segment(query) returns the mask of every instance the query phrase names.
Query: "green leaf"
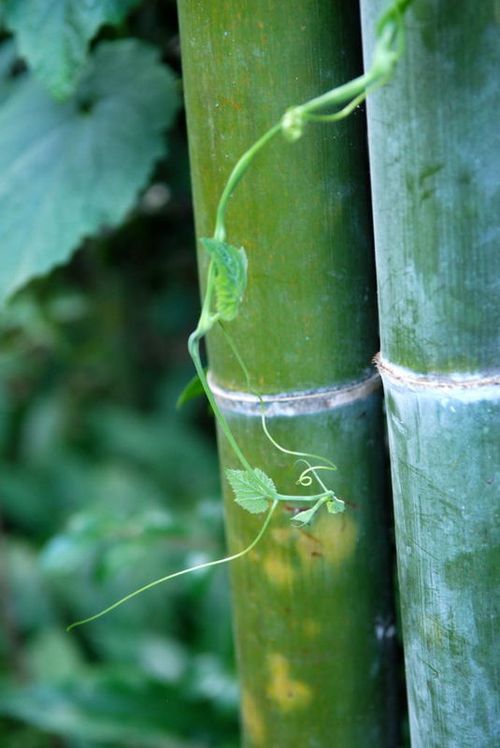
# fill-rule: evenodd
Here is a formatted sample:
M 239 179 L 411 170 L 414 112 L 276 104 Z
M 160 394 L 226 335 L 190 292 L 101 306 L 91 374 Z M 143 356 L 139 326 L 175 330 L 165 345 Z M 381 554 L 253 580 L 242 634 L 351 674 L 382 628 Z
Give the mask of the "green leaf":
M 65 260 L 84 238 L 96 232 L 104 225 L 112 226 L 120 223 L 134 203 L 137 193 L 146 183 L 155 161 L 166 152 L 163 130 L 171 123 L 178 105 L 175 80 L 169 70 L 160 64 L 156 50 L 134 39 L 100 44 L 90 61 L 84 77 L 74 97 L 64 104 L 54 102 L 30 75 L 18 80 L 0 110 L 0 302 L 34 276 L 44 273 Z
M 235 247 L 226 242 L 211 238 L 201 238 L 201 243 L 213 259 L 215 266 L 215 283 L 217 310 L 221 318 L 226 321 L 230 321 L 237 316 L 247 283 L 247 258 L 244 249 Z
M 32 635 L 24 650 L 24 659 L 25 665 L 33 680 L 54 683 L 67 681 L 76 675 L 79 671 L 83 673 L 85 667 L 81 651 L 78 647 L 75 640 L 65 634 L 64 630 L 55 626 L 41 628 Z
M 304 526 L 310 524 L 319 508 L 322 505 L 318 503 L 309 509 L 300 512 L 294 515 L 291 519 L 292 524 L 299 526 Z
M 345 502 L 341 499 L 335 497 L 330 500 L 326 502 L 326 506 L 329 513 L 334 514 L 340 513 L 345 511 Z
M 300 512 L 293 516 L 291 519 L 292 524 L 299 526 L 304 526 L 311 523 L 319 509 L 326 503 L 327 511 L 332 514 L 336 514 L 344 511 L 345 507 L 345 503 L 341 499 L 337 499 L 335 496 L 325 502 L 325 498 L 320 499 L 310 508 Z
M 176 404 L 176 408 L 179 409 L 188 402 L 204 394 L 204 389 L 198 374 L 195 374 L 189 381 L 183 389 L 178 398 Z
M 264 512 L 268 509 L 270 499 L 273 499 L 276 494 L 276 488 L 271 478 L 261 470 L 257 468 L 253 472 L 242 470 L 226 469 L 226 476 L 235 494 L 236 503 L 246 510 L 252 513 L 260 513 Z
M 178 689 L 164 684 L 156 684 L 144 677 L 140 670 L 109 665 L 98 668 L 87 668 L 88 672 L 78 672 L 77 677 L 60 684 L 44 680 L 23 685 L 0 682 L 0 715 L 7 716 L 34 726 L 41 730 L 70 739 L 75 744 L 117 745 L 126 748 L 202 748 L 202 744 L 194 740 L 185 741 L 169 731 L 181 731 L 184 726 L 189 725 L 189 716 L 193 715 Z M 168 704 L 168 724 L 165 717 L 165 704 Z
M 88 46 L 90 41 L 103 24 L 119 24 L 138 0 L 99 0 L 95 1 L 83 0 L 6 0 L 4 7 L 5 21 L 8 28 L 16 34 L 20 52 L 36 75 L 55 97 L 62 99 L 70 95 L 74 90 L 87 58 Z

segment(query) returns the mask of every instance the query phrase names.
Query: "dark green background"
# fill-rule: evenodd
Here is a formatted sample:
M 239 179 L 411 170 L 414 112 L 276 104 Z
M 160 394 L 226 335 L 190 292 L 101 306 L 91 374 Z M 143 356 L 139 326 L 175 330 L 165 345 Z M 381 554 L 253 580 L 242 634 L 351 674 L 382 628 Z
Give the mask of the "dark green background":
M 223 555 L 222 514 L 212 423 L 204 403 L 187 405 L 182 413 L 175 412 L 176 397 L 193 372 L 186 351 L 187 334 L 197 321 L 198 293 L 185 130 L 182 115 L 167 136 L 172 156 L 158 165 L 151 182 L 170 197 L 154 209 L 150 193 L 141 198 L 121 229 L 85 243 L 66 267 L 27 287 L 0 314 L 0 744 L 5 748 L 236 748 L 238 690 L 234 673 L 227 576 L 224 570 L 198 575 L 146 594 L 102 621 L 67 635 L 65 625 L 98 609 L 141 584 L 203 558 Z M 181 74 L 175 2 L 145 2 L 121 28 L 103 30 L 101 37 L 137 36 L 156 44 L 169 65 Z

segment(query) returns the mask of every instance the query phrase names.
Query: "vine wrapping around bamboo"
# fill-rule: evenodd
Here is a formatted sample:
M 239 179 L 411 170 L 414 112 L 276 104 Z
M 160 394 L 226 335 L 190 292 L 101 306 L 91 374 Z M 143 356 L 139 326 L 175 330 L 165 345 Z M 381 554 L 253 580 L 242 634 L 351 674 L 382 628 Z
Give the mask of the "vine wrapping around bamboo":
M 261 396 L 252 389 L 248 370 L 224 323 L 233 321 L 238 315 L 246 287 L 248 262 L 245 250 L 228 243 L 226 239 L 226 213 L 229 202 L 240 182 L 258 155 L 280 132 L 288 142 L 294 143 L 302 137 L 308 124 L 336 122 L 346 118 L 366 99 L 367 95 L 388 82 L 403 51 L 404 34 L 403 17 L 412 0 L 394 0 L 377 24 L 376 41 L 372 65 L 366 73 L 302 104 L 288 108 L 278 122 L 271 127 L 241 156 L 231 172 L 221 195 L 216 212 L 213 237 L 199 239 L 209 257 L 206 285 L 200 316 L 196 328 L 189 337 L 188 349 L 201 385 L 213 411 L 216 421 L 242 469 L 226 469 L 226 476 L 235 494 L 235 501 L 244 509 L 254 514 L 267 513 L 258 534 L 247 547 L 237 553 L 178 571 L 155 580 L 130 593 L 98 613 L 70 625 L 67 630 L 98 619 L 134 597 L 162 583 L 183 575 L 240 559 L 250 552 L 265 535 L 277 506 L 282 502 L 312 505 L 294 513 L 290 520 L 297 528 L 310 524 L 323 506 L 332 516 L 345 511 L 345 502 L 320 478 L 319 471 L 335 471 L 336 467 L 329 459 L 303 451 L 290 450 L 278 443 L 269 430 L 263 408 L 261 418 L 263 432 L 273 447 L 305 464 L 297 480 L 298 485 L 309 488 L 315 480 L 320 489 L 317 493 L 290 495 L 280 493 L 271 478 L 260 469 L 251 465 L 241 449 L 210 388 L 200 354 L 200 341 L 218 324 L 244 373 L 249 388 L 262 400 Z M 335 107 L 342 107 L 337 111 L 328 111 Z

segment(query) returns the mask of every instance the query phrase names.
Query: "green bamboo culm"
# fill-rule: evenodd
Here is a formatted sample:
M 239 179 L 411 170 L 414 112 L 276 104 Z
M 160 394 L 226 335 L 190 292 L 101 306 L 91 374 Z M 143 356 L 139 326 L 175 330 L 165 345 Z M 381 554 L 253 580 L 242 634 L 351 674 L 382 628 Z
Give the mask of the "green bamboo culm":
M 380 311 L 381 347 L 380 367 L 386 394 L 395 508 L 397 548 L 412 748 L 489 748 L 500 743 L 498 720 L 498 610 L 495 603 L 499 564 L 498 506 L 500 479 L 500 251 L 498 175 L 500 171 L 498 72 L 500 68 L 500 41 L 497 2 L 459 3 L 449 0 L 415 0 L 408 14 L 405 55 L 390 85 L 376 93 L 367 105 Z M 373 24 L 384 2 L 361 0 L 367 60 L 373 47 Z
M 242 694 L 243 743 L 246 747 L 315 745 L 354 748 L 396 746 L 392 697 L 391 578 L 387 534 L 381 403 L 370 363 L 377 346 L 376 315 L 363 113 L 336 124 L 316 124 L 293 146 L 276 131 L 272 147 L 263 150 L 227 205 L 223 221 L 219 221 L 218 203 L 234 164 L 290 108 L 357 76 L 361 67 L 358 19 L 351 6 L 339 1 L 295 0 L 284 2 L 197 3 L 179 0 L 181 37 L 197 235 L 219 237 L 245 248 L 248 256 L 248 284 L 237 320 L 223 324 L 249 368 L 250 384 L 222 329 L 213 326 L 208 335 L 210 374 L 215 400 L 248 464 L 262 467 L 284 494 L 297 494 L 295 458 L 273 447 L 262 429 L 261 414 L 264 407 L 270 436 L 288 449 L 326 455 L 336 463 L 339 471 L 322 475 L 326 483 L 345 498 L 348 510 L 334 518 L 325 513 L 304 530 L 290 525 L 294 502 L 280 502 L 265 537 L 248 555 L 231 565 L 236 643 Z M 225 483 L 227 537 L 231 552 L 249 545 L 263 521 L 241 510 Z M 222 468 L 240 468 L 242 460 L 221 432 L 220 451 Z M 208 256 L 200 243 L 200 272 L 205 289 Z M 251 394 L 254 389 L 263 395 L 264 406 Z

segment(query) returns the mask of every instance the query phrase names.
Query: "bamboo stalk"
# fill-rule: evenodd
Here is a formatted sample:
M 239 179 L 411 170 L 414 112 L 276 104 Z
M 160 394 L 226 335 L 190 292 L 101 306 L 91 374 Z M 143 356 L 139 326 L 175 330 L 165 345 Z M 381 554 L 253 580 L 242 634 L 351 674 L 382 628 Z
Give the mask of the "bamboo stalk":
M 359 112 L 351 120 L 334 125 L 316 125 L 293 147 L 280 136 L 261 154 L 229 204 L 226 219 L 229 241 L 246 248 L 249 259 L 249 284 L 239 317 L 226 326 L 250 369 L 252 387 L 267 396 L 268 429 L 288 448 L 323 454 L 335 461 L 339 470 L 324 479 L 349 502 L 347 513 L 333 517 L 323 513 L 311 527 L 301 530 L 290 527 L 291 504 L 277 509 L 267 536 L 249 555 L 231 566 L 245 746 L 392 746 L 396 742 L 391 699 L 391 580 L 386 529 L 380 395 L 371 379 L 370 361 L 376 346 L 376 322 L 363 119 Z M 211 236 L 219 197 L 235 162 L 288 108 L 359 74 L 360 59 L 358 18 L 346 3 L 293 0 L 287 2 L 198 3 L 179 1 L 184 77 L 197 231 L 198 236 Z M 223 335 L 214 330 L 209 333 L 209 358 L 214 394 L 250 464 L 265 469 L 283 493 L 297 493 L 295 459 L 274 449 L 262 431 L 259 402 L 253 401 L 245 377 Z M 241 511 L 225 484 L 227 534 L 231 553 L 245 547 L 255 535 L 263 520 Z M 220 434 L 221 466 L 237 467 L 234 455 Z M 206 273 L 205 257 L 200 253 L 200 272 Z
M 499 371 L 500 265 L 498 218 L 498 123 L 500 116 L 497 89 L 500 44 L 494 0 L 478 4 L 415 0 L 409 13 L 405 56 L 390 86 L 376 93 L 368 106 L 369 135 L 382 345 L 380 364 L 386 395 L 395 507 L 397 549 L 412 745 L 416 748 L 491 746 L 498 743 L 498 656 L 495 641 L 494 575 L 498 562 L 498 503 L 500 472 L 500 375 Z M 365 53 L 369 59 L 372 46 L 372 25 L 383 3 L 362 0 Z

